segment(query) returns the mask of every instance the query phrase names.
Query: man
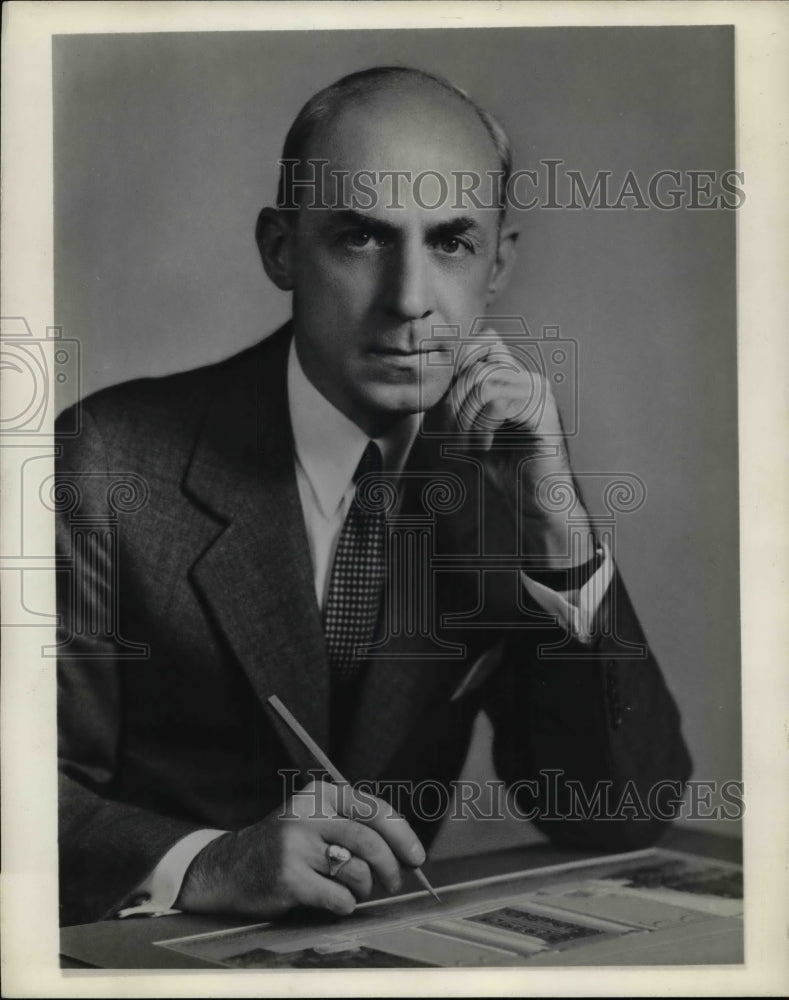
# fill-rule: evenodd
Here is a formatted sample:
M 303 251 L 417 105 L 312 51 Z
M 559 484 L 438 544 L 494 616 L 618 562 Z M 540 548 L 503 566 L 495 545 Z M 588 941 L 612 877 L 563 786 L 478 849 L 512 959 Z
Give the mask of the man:
M 396 892 L 407 869 L 421 864 L 435 827 L 406 794 L 423 781 L 448 787 L 462 766 L 475 716 L 484 707 L 493 722 L 495 763 L 525 811 L 558 842 L 620 849 L 652 843 L 670 817 L 690 768 L 674 704 L 645 643 L 609 550 L 595 535 L 571 475 L 557 407 L 546 379 L 488 326 L 478 324 L 510 276 L 517 234 L 502 212 L 509 155 L 505 137 L 493 119 L 447 83 L 415 70 L 379 69 L 346 78 L 307 102 L 286 139 L 278 208 L 261 212 L 256 233 L 266 274 L 293 297 L 293 322 L 237 357 L 193 372 L 115 387 L 84 401 L 82 436 L 64 446 L 58 474 L 76 498 L 60 521 L 62 552 L 74 570 L 61 590 L 66 639 L 59 677 L 61 891 L 64 923 L 176 908 L 274 918 L 299 905 L 347 913 L 379 883 Z M 596 817 L 561 808 L 573 783 L 589 802 L 605 786 L 615 802 L 630 789 L 656 805 L 649 816 Z M 309 778 L 316 763 L 270 709 L 276 694 L 348 777 L 351 788 Z M 495 205 L 442 185 L 458 172 L 497 179 Z M 113 480 L 125 476 L 140 492 L 133 513 L 112 497 Z M 545 484 L 569 491 L 573 517 L 544 501 Z M 548 803 L 545 775 L 560 775 L 559 802 Z M 407 789 L 394 805 L 387 802 L 386 786 Z M 375 781 L 373 797 L 352 786 Z M 393 171 L 407 182 L 392 192 Z

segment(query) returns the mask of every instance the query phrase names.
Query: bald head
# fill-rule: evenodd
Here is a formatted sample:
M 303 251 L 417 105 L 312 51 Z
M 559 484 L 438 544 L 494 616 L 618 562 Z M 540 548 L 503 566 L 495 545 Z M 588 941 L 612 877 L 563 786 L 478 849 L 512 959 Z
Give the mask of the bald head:
M 282 155 L 278 197 L 279 207 L 296 208 L 302 199 L 300 181 L 310 181 L 317 175 L 315 164 L 329 160 L 332 172 L 346 169 L 338 154 L 341 147 L 355 147 L 354 161 L 370 171 L 411 171 L 404 150 L 419 147 L 430 157 L 432 169 L 447 175 L 454 170 L 496 175 L 496 202 L 503 213 L 504 193 L 511 169 L 511 155 L 507 135 L 493 117 L 448 81 L 420 70 L 402 67 L 381 67 L 348 75 L 312 97 L 302 108 L 287 134 Z
M 499 142 L 491 119 L 452 85 L 415 70 L 379 69 L 348 77 L 312 98 L 299 115 L 286 139 L 280 208 L 264 208 L 258 217 L 257 237 L 266 274 L 281 289 L 292 293 L 294 344 L 303 370 L 318 392 L 373 438 L 404 417 L 434 407 L 449 389 L 454 369 L 448 350 L 424 348 L 434 329 L 470 332 L 506 283 L 514 261 L 517 229 L 502 223 L 502 204 L 490 191 L 484 201 L 458 182 L 501 176 L 510 164 L 506 141 Z

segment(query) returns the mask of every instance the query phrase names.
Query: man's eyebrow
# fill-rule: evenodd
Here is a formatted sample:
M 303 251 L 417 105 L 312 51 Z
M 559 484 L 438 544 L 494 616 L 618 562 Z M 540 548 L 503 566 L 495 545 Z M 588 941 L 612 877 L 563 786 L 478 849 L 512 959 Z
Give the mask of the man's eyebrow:
M 335 227 L 346 225 L 351 225 L 377 232 L 394 233 L 397 227 L 389 223 L 357 211 L 350 209 L 338 209 L 328 212 L 328 225 Z
M 389 222 L 352 209 L 332 209 L 328 214 L 328 224 L 335 227 L 346 225 L 351 225 L 379 232 L 395 233 L 398 227 Z M 480 234 L 482 230 L 477 220 L 469 216 L 460 216 L 439 222 L 427 227 L 426 233 L 429 238 L 440 239 L 470 233 L 471 235 Z
M 470 216 L 462 216 L 437 223 L 427 228 L 427 236 L 432 239 L 443 239 L 461 235 L 468 233 L 475 236 L 482 236 L 482 230 L 478 222 Z

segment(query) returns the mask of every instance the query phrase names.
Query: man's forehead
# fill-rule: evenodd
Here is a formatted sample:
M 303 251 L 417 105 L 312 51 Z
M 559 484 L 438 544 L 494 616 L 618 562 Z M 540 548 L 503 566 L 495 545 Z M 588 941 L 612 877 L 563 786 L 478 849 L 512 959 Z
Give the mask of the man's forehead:
M 448 178 L 453 172 L 495 170 L 499 165 L 498 153 L 490 135 L 474 108 L 441 87 L 411 87 L 385 89 L 350 101 L 326 120 L 317 124 L 307 143 L 307 157 L 328 160 L 329 169 L 353 173 L 368 170 L 379 175 L 387 171 L 435 172 Z

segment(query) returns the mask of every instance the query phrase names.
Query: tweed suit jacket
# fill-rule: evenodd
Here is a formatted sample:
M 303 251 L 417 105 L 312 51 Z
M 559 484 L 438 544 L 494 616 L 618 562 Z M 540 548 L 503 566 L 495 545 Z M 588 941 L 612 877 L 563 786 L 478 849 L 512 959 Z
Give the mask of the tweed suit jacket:
M 259 820 L 281 804 L 286 789 L 307 778 L 315 763 L 267 707 L 268 696 L 277 694 L 322 747 L 330 747 L 347 779 L 450 782 L 460 774 L 477 711 L 485 707 L 494 726 L 494 759 L 500 776 L 510 784 L 556 769 L 591 792 L 599 781 L 618 791 L 632 783 L 646 796 L 656 782 L 683 782 L 691 770 L 676 707 L 646 643 L 620 577 L 616 575 L 597 615 L 614 623 L 587 649 L 525 599 L 509 570 L 482 575 L 467 563 L 436 576 L 432 591 L 430 636 L 412 628 L 390 637 L 384 660 L 370 664 L 341 747 L 332 740 L 327 655 L 296 481 L 285 377 L 290 325 L 251 348 L 219 364 L 164 378 L 139 380 L 104 390 L 82 402 L 82 434 L 61 440 L 56 474 L 71 498 L 58 520 L 61 656 L 58 671 L 61 920 L 67 924 L 107 918 L 179 838 L 202 827 L 237 829 Z M 558 842 L 607 849 L 635 848 L 654 841 L 670 816 L 671 807 L 642 820 L 541 816 L 534 820 Z M 418 441 L 408 462 L 403 510 L 425 518 L 422 472 L 441 465 L 461 478 L 472 468 Z M 502 646 L 501 665 L 461 697 L 452 698 L 478 653 L 496 641 Z M 451 515 L 431 513 L 435 551 L 472 552 L 480 539 L 458 540 L 451 535 Z M 490 545 L 502 552 L 510 543 L 507 514 L 489 502 Z M 131 481 L 138 501 L 120 505 L 112 484 Z M 428 844 L 437 824 L 415 818 L 414 827 Z M 541 804 L 541 785 L 521 791 L 523 799 Z

